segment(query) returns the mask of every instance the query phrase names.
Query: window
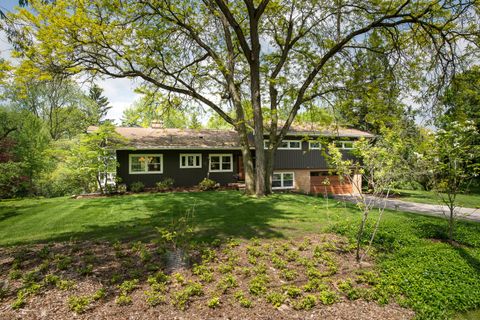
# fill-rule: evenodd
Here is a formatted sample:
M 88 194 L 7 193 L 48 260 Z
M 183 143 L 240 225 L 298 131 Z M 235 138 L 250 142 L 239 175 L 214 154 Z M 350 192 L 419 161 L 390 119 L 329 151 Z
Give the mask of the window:
M 202 166 L 202 159 L 201 154 L 180 154 L 180 168 L 201 168 Z
M 299 140 L 283 140 L 280 144 L 278 148 L 279 149 L 292 149 L 301 150 L 301 141 Z M 268 150 L 268 146 L 269 140 L 264 140 L 264 148 Z
M 309 141 L 309 150 L 321 150 L 321 143 L 317 141 Z
M 283 140 L 280 144 L 278 148 L 279 149 L 293 149 L 300 150 L 301 148 L 301 141 L 299 140 Z
M 163 173 L 163 154 L 131 154 L 129 157 L 129 174 L 138 174 L 159 173 Z
M 347 150 L 353 149 L 353 141 L 335 141 L 335 146 L 340 149 Z
M 272 189 L 289 189 L 294 188 L 294 173 L 292 172 L 278 172 L 273 174 L 272 183 Z
M 233 170 L 233 159 L 232 154 L 210 154 L 209 159 L 210 159 L 209 170 L 211 172 L 232 172 Z

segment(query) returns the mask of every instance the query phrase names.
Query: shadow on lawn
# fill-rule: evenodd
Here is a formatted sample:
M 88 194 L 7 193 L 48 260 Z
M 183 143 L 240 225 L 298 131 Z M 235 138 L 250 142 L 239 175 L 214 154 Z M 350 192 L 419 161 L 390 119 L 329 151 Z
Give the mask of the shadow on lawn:
M 275 227 L 271 224 L 272 220 L 287 220 L 297 213 L 290 212 L 284 205 L 287 201 L 273 196 L 266 199 L 258 199 L 245 196 L 238 192 L 204 192 L 200 193 L 183 193 L 143 194 L 132 196 L 118 196 L 105 198 L 72 200 L 66 200 L 79 202 L 68 204 L 80 215 L 84 212 L 96 212 L 107 215 L 119 214 L 118 221 L 107 225 L 83 222 L 79 231 L 50 234 L 43 239 L 32 241 L 20 241 L 10 244 L 15 245 L 33 243 L 55 242 L 69 240 L 98 240 L 119 241 L 138 240 L 146 241 L 158 236 L 155 227 L 160 227 L 185 214 L 187 210 L 194 210 L 194 225 L 196 229 L 196 239 L 209 241 L 218 238 L 236 237 L 249 239 L 253 237 L 262 238 L 280 238 L 284 237 L 282 230 L 288 231 L 289 227 L 286 221 L 282 223 L 283 228 Z M 289 205 L 297 205 L 301 210 L 310 197 L 297 197 L 292 195 L 288 200 Z M 132 212 L 139 211 L 139 217 L 132 216 Z M 275 206 L 279 201 L 282 206 Z M 120 216 L 129 214 L 123 218 Z

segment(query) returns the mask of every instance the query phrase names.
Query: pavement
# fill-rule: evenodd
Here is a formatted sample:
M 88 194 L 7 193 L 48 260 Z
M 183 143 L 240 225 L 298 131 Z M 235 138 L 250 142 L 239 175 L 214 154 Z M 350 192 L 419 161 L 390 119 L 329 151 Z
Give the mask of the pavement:
M 373 207 L 384 207 L 388 209 L 428 215 L 442 217 L 446 218 L 449 214 L 449 210 L 447 206 L 410 202 L 394 199 L 381 199 L 366 195 L 367 201 L 373 201 Z M 457 207 L 455 210 L 458 219 L 480 222 L 480 209 Z M 356 202 L 356 195 L 334 195 L 335 199 L 352 202 Z

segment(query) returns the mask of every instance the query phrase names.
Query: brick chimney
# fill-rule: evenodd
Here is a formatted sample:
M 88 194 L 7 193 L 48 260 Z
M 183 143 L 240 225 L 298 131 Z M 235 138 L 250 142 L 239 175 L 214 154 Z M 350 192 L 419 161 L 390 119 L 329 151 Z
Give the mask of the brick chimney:
M 150 127 L 153 129 L 159 129 L 164 128 L 163 121 L 161 120 L 152 120 L 151 123 Z

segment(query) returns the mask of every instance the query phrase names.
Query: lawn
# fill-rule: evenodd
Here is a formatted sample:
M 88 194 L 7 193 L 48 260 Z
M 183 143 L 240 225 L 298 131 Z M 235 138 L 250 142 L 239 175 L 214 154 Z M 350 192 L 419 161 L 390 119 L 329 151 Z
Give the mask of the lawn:
M 431 204 L 443 204 L 441 200 L 437 194 L 432 191 L 416 190 L 402 190 L 398 189 L 393 192 L 398 195 L 400 200 L 412 202 L 424 203 Z M 458 206 L 470 208 L 480 208 L 480 192 L 474 192 L 476 193 L 465 194 L 461 194 L 457 195 Z
M 360 216 L 352 205 L 324 199 L 301 195 L 279 194 L 263 199 L 250 198 L 233 191 L 223 192 L 143 194 L 92 199 L 69 199 L 65 198 L 12 200 L 0 202 L 0 246 L 34 246 L 38 243 L 59 242 L 77 243 L 69 240 L 108 241 L 112 243 L 119 241 L 125 246 L 141 240 L 145 243 L 159 237 L 155 227 L 163 227 L 189 210 L 194 210 L 194 241 L 246 242 L 253 238 L 262 243 L 274 241 L 288 241 L 325 233 L 335 233 L 353 241 Z M 396 212 L 386 212 L 374 244 L 373 257 L 378 278 L 370 283 L 373 294 L 359 297 L 382 304 L 395 301 L 402 306 L 414 309 L 417 319 L 443 319 L 452 317 L 454 313 L 480 308 L 480 224 L 468 222 L 458 222 L 455 246 L 445 242 L 446 221 L 439 218 Z M 336 282 L 329 282 L 335 290 L 339 290 Z M 344 248 L 337 252 L 345 252 L 350 245 L 346 243 Z M 349 293 L 348 299 L 358 297 Z M 348 259 L 340 255 L 334 259 Z M 216 303 L 213 296 L 211 303 Z

